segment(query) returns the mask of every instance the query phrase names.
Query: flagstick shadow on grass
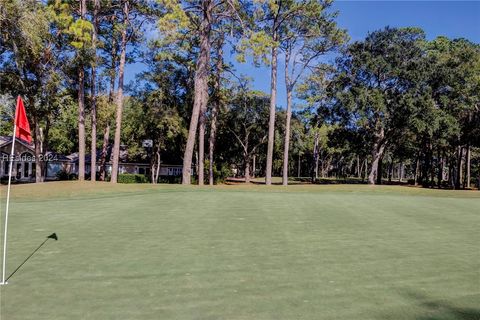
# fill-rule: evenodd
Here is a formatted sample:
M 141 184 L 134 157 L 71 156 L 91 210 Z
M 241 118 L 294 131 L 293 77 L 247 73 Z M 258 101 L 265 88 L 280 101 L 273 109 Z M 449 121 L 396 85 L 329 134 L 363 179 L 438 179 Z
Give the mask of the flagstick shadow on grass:
M 24 265 L 40 248 L 50 239 L 58 240 L 56 233 L 53 233 L 47 237 L 29 256 L 8 276 L 3 284 L 7 284 L 7 281 Z

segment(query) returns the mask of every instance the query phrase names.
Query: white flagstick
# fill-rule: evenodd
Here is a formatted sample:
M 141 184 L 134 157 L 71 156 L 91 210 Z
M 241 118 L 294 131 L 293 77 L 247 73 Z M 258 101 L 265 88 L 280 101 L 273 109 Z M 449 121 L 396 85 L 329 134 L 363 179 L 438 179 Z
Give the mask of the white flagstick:
M 15 140 L 16 128 L 16 122 L 14 126 L 12 145 L 10 157 L 8 186 L 7 191 L 6 210 L 4 226 L 4 233 L 3 254 L 2 277 L 2 281 L 0 285 L 2 285 L 6 284 L 5 280 L 6 272 L 6 265 L 7 243 L 7 237 L 8 223 L 9 203 L 11 183 L 12 169 L 13 165 L 14 151 Z

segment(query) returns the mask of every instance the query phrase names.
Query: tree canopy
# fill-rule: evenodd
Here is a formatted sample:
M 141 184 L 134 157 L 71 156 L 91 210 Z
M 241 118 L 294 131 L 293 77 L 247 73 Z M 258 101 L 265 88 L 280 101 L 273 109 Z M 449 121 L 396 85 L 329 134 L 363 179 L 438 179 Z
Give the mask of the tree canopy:
M 285 186 L 290 178 L 317 183 L 332 179 L 376 184 L 397 181 L 432 187 L 471 188 L 480 172 L 480 45 L 464 38 L 451 39 L 441 35 L 430 41 L 418 27 L 388 28 L 371 31 L 363 40 L 349 41 L 348 31 L 337 26 L 338 12 L 333 9 L 332 0 L 219 1 L 168 0 L 150 1 L 115 1 L 18 0 L 0 2 L 0 134 L 10 136 L 16 95 L 24 97 L 32 127 L 37 166 L 36 181 L 44 181 L 47 165 L 38 159 L 48 151 L 69 154 L 79 152 L 79 178 L 117 181 L 120 153 L 126 151 L 132 161 L 148 163 L 150 167 L 148 178 L 153 183 L 160 181 L 162 163 L 183 164 L 182 183 L 219 181 L 229 176 L 243 177 L 246 183 L 256 176 L 265 176 L 266 185 L 272 183 L 272 176 L 282 176 Z M 240 75 L 230 62 L 232 58 L 247 63 L 268 65 L 270 69 L 270 93 L 255 90 L 247 76 Z M 277 101 L 277 83 L 279 65 L 286 83 L 286 101 Z M 124 83 L 126 72 L 133 72 L 127 66 L 134 61 L 143 64 L 131 83 Z M 94 168 L 89 177 L 84 166 L 89 153 Z M 112 173 L 107 172 L 106 164 L 112 162 Z

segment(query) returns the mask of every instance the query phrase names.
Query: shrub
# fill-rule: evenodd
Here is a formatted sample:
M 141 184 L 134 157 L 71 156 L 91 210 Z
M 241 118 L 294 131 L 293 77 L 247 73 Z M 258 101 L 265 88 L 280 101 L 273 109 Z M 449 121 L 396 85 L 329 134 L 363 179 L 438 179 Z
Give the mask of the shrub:
M 74 173 L 69 173 L 64 170 L 63 170 L 56 172 L 56 176 L 58 180 L 77 180 L 78 178 L 78 176 Z
M 177 184 L 181 183 L 182 178 L 181 174 L 180 176 L 159 176 L 158 181 L 158 183 L 162 183 Z
M 215 182 L 223 183 L 228 177 L 233 175 L 233 173 L 229 165 L 224 163 L 221 167 L 220 170 L 216 171 L 215 169 L 217 169 L 218 168 L 214 167 L 214 175 Z
M 69 175 L 65 170 L 61 170 L 56 173 L 56 176 L 58 180 L 70 180 L 68 179 Z
M 149 182 L 148 178 L 144 175 L 138 174 L 119 174 L 118 177 L 118 183 L 147 183 Z
M 8 176 L 4 176 L 0 178 L 0 184 L 8 184 Z M 12 184 L 15 183 L 15 180 L 12 176 L 12 181 L 11 179 Z
M 226 179 L 227 178 L 231 176 L 233 174 L 228 164 L 222 164 L 222 165 L 219 169 L 218 167 L 214 165 L 213 168 L 214 183 L 224 183 Z M 205 183 L 208 184 L 209 182 L 209 160 L 205 161 Z

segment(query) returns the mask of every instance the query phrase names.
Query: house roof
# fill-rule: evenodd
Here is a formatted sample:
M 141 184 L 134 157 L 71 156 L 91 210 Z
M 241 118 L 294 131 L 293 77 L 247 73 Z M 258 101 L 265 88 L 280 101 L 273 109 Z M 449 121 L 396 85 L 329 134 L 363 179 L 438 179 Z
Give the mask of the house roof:
M 12 137 L 8 136 L 0 136 L 0 147 L 4 147 L 6 145 L 10 144 L 12 141 Z M 33 151 L 35 147 L 32 141 L 32 143 L 29 143 L 25 141 L 20 139 L 15 139 L 16 143 L 19 143 Z

